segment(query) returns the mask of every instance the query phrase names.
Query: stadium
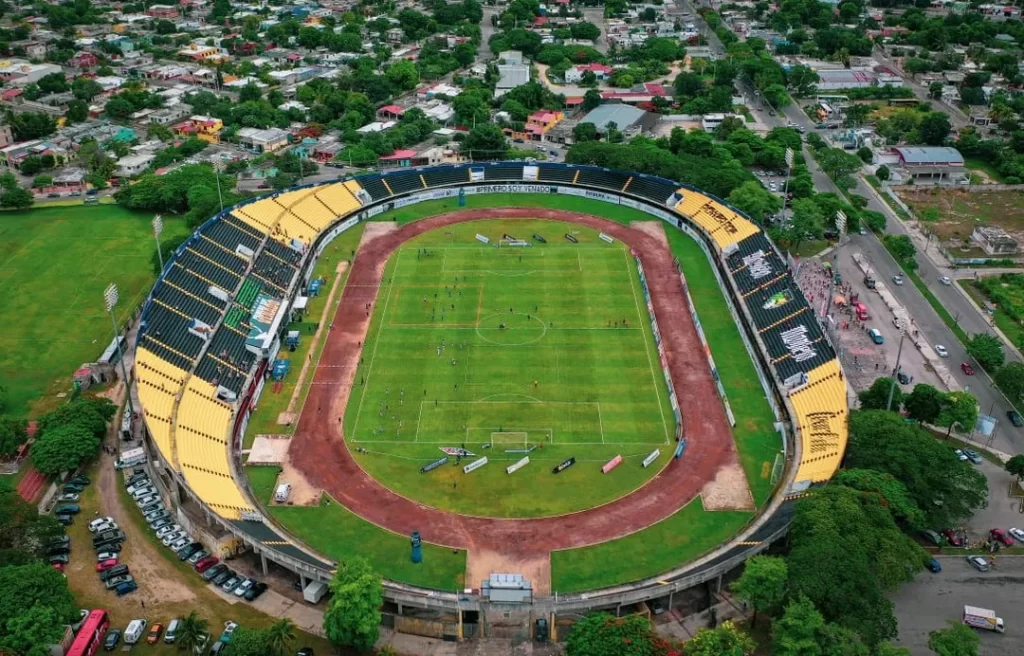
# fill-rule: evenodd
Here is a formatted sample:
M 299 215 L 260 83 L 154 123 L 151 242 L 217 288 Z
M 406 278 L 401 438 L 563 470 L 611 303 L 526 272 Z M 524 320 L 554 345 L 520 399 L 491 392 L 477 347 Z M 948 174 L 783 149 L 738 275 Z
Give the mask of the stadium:
M 169 259 L 143 311 L 135 355 L 135 379 L 156 471 L 177 502 L 195 507 L 238 545 L 308 580 L 329 580 L 339 560 L 364 555 L 385 578 L 385 597 L 399 616 L 425 608 L 455 615 L 459 636 L 471 634 L 462 618 L 496 604 L 519 603 L 536 617 L 613 607 L 671 595 L 720 577 L 785 534 L 796 497 L 837 470 L 847 442 L 847 387 L 836 353 L 791 276 L 789 263 L 755 224 L 720 199 L 663 178 L 586 166 L 496 161 L 370 173 L 248 200 L 209 219 Z M 300 381 L 275 434 L 252 434 L 248 425 L 288 376 Z M 306 339 L 306 359 L 288 357 Z M 312 302 L 323 305 L 323 318 L 307 313 Z

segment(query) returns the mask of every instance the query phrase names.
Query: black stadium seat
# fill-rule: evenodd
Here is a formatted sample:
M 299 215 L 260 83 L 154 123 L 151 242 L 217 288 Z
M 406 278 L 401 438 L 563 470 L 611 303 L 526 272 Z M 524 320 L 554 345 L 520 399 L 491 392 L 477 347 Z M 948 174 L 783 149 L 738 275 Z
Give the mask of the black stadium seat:
M 442 167 L 427 169 L 423 174 L 428 187 L 435 187 L 469 182 L 469 177 L 468 168 Z
M 626 189 L 627 193 L 639 196 L 646 199 L 662 204 L 678 189 L 677 185 L 671 184 L 666 181 L 659 181 L 654 179 L 641 176 L 635 176 L 632 181 Z
M 581 169 L 579 177 L 577 179 L 577 184 L 590 186 L 611 191 L 616 193 L 620 191 L 626 183 L 630 176 L 620 172 L 614 171 L 606 171 L 598 169 Z
M 384 179 L 394 194 L 400 194 L 419 189 L 423 189 L 423 185 L 417 172 L 408 171 L 384 175 Z
M 387 198 L 391 195 L 385 186 L 381 181 L 380 175 L 376 174 L 369 174 L 371 175 L 359 176 L 357 179 L 362 188 L 368 192 L 374 201 L 379 201 Z

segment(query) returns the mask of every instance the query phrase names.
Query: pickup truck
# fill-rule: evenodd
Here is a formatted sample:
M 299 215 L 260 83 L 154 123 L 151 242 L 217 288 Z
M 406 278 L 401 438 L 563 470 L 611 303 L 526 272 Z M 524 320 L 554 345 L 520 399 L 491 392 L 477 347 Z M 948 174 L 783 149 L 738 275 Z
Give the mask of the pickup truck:
M 971 627 L 1004 633 L 1005 629 L 1003 619 L 996 616 L 995 611 L 978 607 L 965 605 L 963 613 L 963 623 Z

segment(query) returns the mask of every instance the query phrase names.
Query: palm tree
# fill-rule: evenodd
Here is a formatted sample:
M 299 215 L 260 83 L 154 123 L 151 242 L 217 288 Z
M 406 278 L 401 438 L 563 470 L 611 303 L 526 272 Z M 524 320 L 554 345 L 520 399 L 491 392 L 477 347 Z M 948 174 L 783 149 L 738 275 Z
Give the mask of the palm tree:
M 267 630 L 267 644 L 272 653 L 278 656 L 285 656 L 289 651 L 290 644 L 295 640 L 295 626 L 293 622 L 290 618 L 285 617 L 272 624 Z
M 195 653 L 196 649 L 200 647 L 209 634 L 209 624 L 207 620 L 198 616 L 196 612 L 192 610 L 187 617 L 182 620 L 181 625 L 178 630 L 177 644 L 180 650 L 184 650 Z

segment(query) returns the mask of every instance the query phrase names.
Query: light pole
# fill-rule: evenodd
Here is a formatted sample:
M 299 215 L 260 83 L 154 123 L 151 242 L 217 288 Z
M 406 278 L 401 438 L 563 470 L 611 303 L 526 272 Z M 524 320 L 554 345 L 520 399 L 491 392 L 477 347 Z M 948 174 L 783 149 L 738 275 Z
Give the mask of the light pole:
M 118 289 L 115 283 L 111 283 L 106 289 L 104 293 L 105 306 L 111 318 L 115 341 L 115 354 L 120 361 L 123 380 L 126 389 L 127 409 L 130 415 L 133 413 L 129 380 L 124 361 L 124 355 L 120 347 L 119 336 L 114 313 L 114 309 L 118 301 L 119 297 Z
M 900 332 L 900 340 L 897 355 L 896 362 L 892 372 L 889 392 L 886 410 L 891 410 L 892 401 L 897 382 L 896 378 L 899 371 L 902 349 L 907 327 L 907 317 L 905 312 L 900 312 L 895 315 L 898 321 L 898 328 Z
M 155 215 L 152 221 L 153 232 L 156 243 L 161 273 L 164 271 L 164 262 L 162 256 L 162 250 L 160 241 L 160 237 L 162 233 L 163 226 L 162 221 L 162 215 Z
M 219 170 L 216 162 L 214 163 L 215 179 L 216 179 L 218 195 L 220 207 L 220 211 L 223 212 L 224 208 L 223 198 L 222 194 L 221 185 L 219 177 Z
M 784 190 L 782 214 L 783 221 L 785 221 L 786 216 L 785 214 L 787 206 L 788 196 L 788 185 L 790 180 L 792 165 L 793 167 L 794 154 L 792 148 L 787 147 L 785 153 L 785 162 L 787 166 L 787 171 L 786 180 L 784 184 Z

